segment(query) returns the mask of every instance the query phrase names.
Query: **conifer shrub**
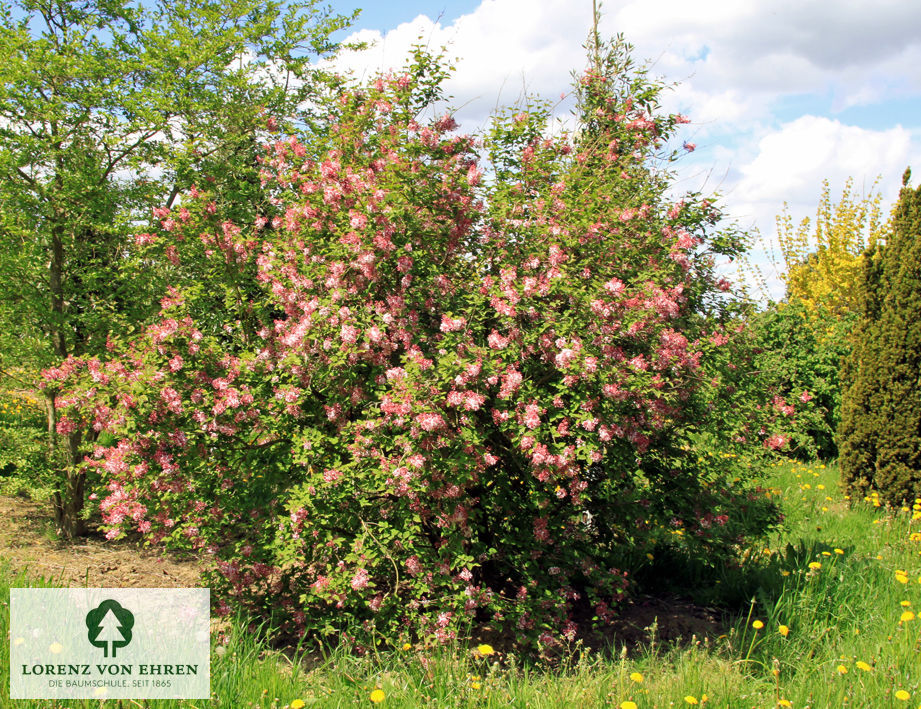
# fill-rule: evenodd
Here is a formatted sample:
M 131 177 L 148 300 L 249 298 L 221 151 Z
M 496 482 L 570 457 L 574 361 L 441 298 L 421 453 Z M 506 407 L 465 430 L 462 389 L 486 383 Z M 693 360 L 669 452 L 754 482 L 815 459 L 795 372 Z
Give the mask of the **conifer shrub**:
M 921 336 L 921 190 L 908 187 L 909 174 L 907 170 L 899 201 L 894 210 L 892 233 L 886 244 L 874 247 L 865 258 L 861 288 L 861 307 L 853 341 L 853 351 L 844 370 L 845 383 L 839 437 L 841 470 L 845 484 L 858 494 L 876 490 L 890 505 L 921 498 Z

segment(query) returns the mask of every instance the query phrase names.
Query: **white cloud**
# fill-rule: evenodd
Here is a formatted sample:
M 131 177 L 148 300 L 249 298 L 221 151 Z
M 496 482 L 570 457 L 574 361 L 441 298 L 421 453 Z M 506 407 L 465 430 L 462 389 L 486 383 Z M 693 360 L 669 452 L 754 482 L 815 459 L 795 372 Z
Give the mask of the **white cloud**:
M 771 103 L 784 96 L 817 93 L 826 101 L 831 95 L 835 110 L 882 100 L 892 93 L 918 91 L 921 76 L 915 69 L 921 57 L 921 2 L 889 0 L 870 3 L 863 0 L 749 0 L 727 4 L 724 0 L 660 0 L 653 11 L 645 0 L 620 0 L 604 4 L 601 31 L 606 37 L 620 31 L 637 47 L 636 58 L 653 60 L 653 71 L 684 83 L 671 101 L 697 121 L 729 123 L 757 119 Z M 435 49 L 448 43 L 450 55 L 458 58 L 458 70 L 446 88 L 478 126 L 495 106 L 515 102 L 524 91 L 555 97 L 568 89 L 570 72 L 585 66 L 583 45 L 591 25 L 590 3 L 567 0 L 485 0 L 472 11 L 443 26 L 422 14 L 384 34 L 366 29 L 352 38 L 377 41 L 377 46 L 365 55 L 347 59 L 361 74 L 401 66 L 411 44 L 420 40 Z
M 883 131 L 868 130 L 823 117 L 805 115 L 785 125 L 760 139 L 758 156 L 740 169 L 743 176 L 733 196 L 746 203 L 765 202 L 776 204 L 786 200 L 792 204 L 814 203 L 818 187 L 824 178 L 840 183 L 849 176 L 859 180 L 873 180 L 877 173 L 891 178 L 903 171 L 911 150 L 911 133 L 900 125 Z
M 848 179 L 852 177 L 857 195 L 869 192 L 878 176 L 878 189 L 887 205 L 894 203 L 897 198 L 903 172 L 909 164 L 921 165 L 921 141 L 910 131 L 899 125 L 883 130 L 872 130 L 845 124 L 825 117 L 806 115 L 765 134 L 758 140 L 755 154 L 737 170 L 738 177 L 726 192 L 725 202 L 729 207 L 729 214 L 743 226 L 756 228 L 761 234 L 752 257 L 768 274 L 773 297 L 782 295 L 782 287 L 776 273 L 772 270 L 768 254 L 777 248 L 775 219 L 785 203 L 795 224 L 806 217 L 814 217 L 819 201 L 823 179 L 828 180 L 833 201 L 838 199 Z
M 612 0 L 604 2 L 601 35 L 608 38 L 621 31 L 634 46 L 637 63 L 651 60 L 651 74 L 679 84 L 662 96 L 666 110 L 687 113 L 693 122 L 682 135 L 698 144 L 698 150 L 679 164 L 679 189 L 720 191 L 729 213 L 744 228 L 757 227 L 768 241 L 773 237 L 774 218 L 786 201 L 795 219 L 815 213 L 823 179 L 830 179 L 833 197 L 852 176 L 857 189 L 870 186 L 878 174 L 884 199 L 895 201 L 902 171 L 910 163 L 921 173 L 921 117 L 921 72 L 921 2 L 909 0 L 744 0 L 661 0 L 653 6 L 644 0 Z M 420 40 L 434 50 L 448 44 L 448 55 L 457 59 L 457 70 L 445 87 L 464 129 L 483 128 L 494 107 L 515 104 L 525 92 L 555 100 L 571 86 L 571 72 L 585 67 L 584 43 L 591 25 L 591 3 L 566 0 L 484 0 L 473 11 L 444 26 L 422 15 L 384 34 L 364 31 L 357 39 L 377 39 L 377 46 L 364 56 L 346 60 L 363 73 L 402 65 L 411 44 Z M 850 125 L 834 113 L 858 105 L 872 125 Z M 902 99 L 903 126 L 886 120 L 886 100 Z M 562 115 L 572 108 L 571 96 L 557 108 Z M 905 100 L 918 100 L 917 113 L 905 108 Z

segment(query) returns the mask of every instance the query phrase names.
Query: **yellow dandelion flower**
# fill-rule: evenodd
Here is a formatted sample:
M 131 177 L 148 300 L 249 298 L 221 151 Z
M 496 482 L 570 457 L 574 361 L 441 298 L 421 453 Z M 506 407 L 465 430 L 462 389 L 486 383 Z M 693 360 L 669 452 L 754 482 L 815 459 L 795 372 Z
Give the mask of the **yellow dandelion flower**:
M 785 699 L 779 699 L 777 703 L 778 708 L 779 707 L 792 707 L 792 703 L 789 700 Z
M 808 564 L 808 567 L 813 570 L 818 570 L 822 568 L 822 564 L 821 563 L 817 561 L 813 561 Z
M 900 618 L 900 622 L 908 622 L 914 620 L 916 616 L 912 611 L 906 610 L 901 614 Z
M 790 631 L 789 627 L 785 625 L 781 624 L 778 628 L 778 632 L 784 637 L 787 637 Z
M 480 682 L 475 681 L 471 683 L 471 688 L 474 690 L 478 690 L 482 687 L 481 686 Z
M 911 606 L 911 602 L 907 600 L 904 600 L 900 602 L 900 605 L 903 607 L 909 607 Z
M 402 649 L 405 651 L 411 650 L 412 649 L 412 645 L 411 644 L 407 642 L 402 646 Z
M 903 572 L 896 571 L 895 576 L 895 580 L 902 584 L 907 584 L 909 581 L 908 576 Z
M 824 556 L 829 557 L 831 556 L 831 552 L 825 551 L 824 551 L 820 553 Z M 824 508 L 822 509 L 826 509 L 828 508 Z
M 838 664 L 837 668 L 837 672 L 842 675 L 847 674 L 848 670 L 846 666 Z
M 696 705 L 699 703 L 695 696 L 691 696 L 693 695 L 689 695 L 684 697 L 685 704 L 686 703 L 690 705 Z
M 905 690 L 899 690 L 894 693 L 895 698 L 901 701 L 908 701 L 911 697 L 910 693 Z
M 753 621 L 752 626 L 755 630 L 759 630 L 763 628 L 764 627 L 764 623 L 760 620 L 757 620 Z
M 873 670 L 873 667 L 867 663 L 863 661 L 857 661 L 855 664 L 858 669 L 869 672 Z
M 638 683 L 643 683 L 644 677 L 640 672 L 634 672 L 629 675 L 629 677 L 632 681 Z
M 478 645 L 476 650 L 479 655 L 484 656 L 489 656 L 495 653 L 495 652 L 492 646 L 488 644 L 482 644 Z
M 302 709 L 306 706 L 304 701 L 300 699 L 295 699 L 289 704 L 290 709 Z
M 384 692 L 380 689 L 375 689 L 370 693 L 369 698 L 370 702 L 378 704 L 381 703 L 385 700 L 386 696 Z
M 619 705 L 619 709 L 638 709 L 637 705 L 634 701 L 626 700 Z
M 839 548 L 836 548 L 833 550 L 836 555 L 842 555 L 844 554 L 844 550 Z

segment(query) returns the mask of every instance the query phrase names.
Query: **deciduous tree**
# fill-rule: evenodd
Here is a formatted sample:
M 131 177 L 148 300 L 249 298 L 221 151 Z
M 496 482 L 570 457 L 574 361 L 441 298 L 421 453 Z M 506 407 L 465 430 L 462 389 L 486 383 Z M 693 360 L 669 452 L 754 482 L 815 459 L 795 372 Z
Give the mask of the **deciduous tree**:
M 268 114 L 282 121 L 301 115 L 299 108 L 317 86 L 310 59 L 333 48 L 328 36 L 343 20 L 320 12 L 313 1 L 187 0 L 139 3 L 126 0 L 20 0 L 0 10 L 0 276 L 0 368 L 40 368 L 73 356 L 103 352 L 108 336 L 129 327 L 150 312 L 152 271 L 132 270 L 126 257 L 132 243 L 128 237 L 150 218 L 152 206 L 169 208 L 193 182 L 208 180 L 227 187 L 223 191 L 240 217 L 259 208 L 254 146 Z M 84 491 L 84 476 L 74 470 L 81 438 L 93 431 L 71 430 L 55 459 L 63 474 L 54 505 L 60 531 L 69 537 L 80 532 Z M 45 387 L 50 448 L 57 447 L 56 386 Z

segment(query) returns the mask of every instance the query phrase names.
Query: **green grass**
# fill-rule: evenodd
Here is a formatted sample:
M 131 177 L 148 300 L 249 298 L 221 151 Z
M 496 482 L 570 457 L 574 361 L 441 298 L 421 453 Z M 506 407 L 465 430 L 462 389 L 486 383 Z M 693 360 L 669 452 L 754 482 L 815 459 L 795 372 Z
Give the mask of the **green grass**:
M 785 525 L 764 544 L 750 550 L 740 568 L 727 568 L 718 582 L 689 588 L 701 601 L 733 603 L 737 614 L 730 616 L 725 636 L 688 642 L 682 647 L 664 647 L 653 641 L 634 653 L 577 652 L 553 669 L 510 655 L 483 657 L 463 648 L 390 650 L 359 657 L 340 649 L 325 657 L 315 652 L 294 661 L 259 644 L 255 634 L 231 628 L 226 646 L 212 640 L 212 700 L 89 702 L 9 701 L 7 676 L 0 688 L 0 702 L 7 707 L 290 707 L 296 699 L 315 707 L 371 706 L 370 693 L 377 688 L 384 692 L 383 707 L 617 707 L 630 700 L 640 707 L 687 707 L 686 696 L 702 706 L 735 708 L 788 706 L 797 707 L 920 707 L 921 697 L 921 619 L 901 621 L 905 611 L 921 613 L 921 541 L 912 541 L 909 534 L 921 531 L 921 520 L 912 521 L 912 511 L 888 511 L 864 500 L 849 504 L 837 490 L 837 468 L 830 466 L 785 464 L 768 468 L 764 484 L 780 502 L 786 516 Z M 27 582 L 0 571 L 2 589 Z M 8 608 L 4 606 L 0 623 L 8 633 Z M 8 644 L 0 650 L 4 667 L 8 667 Z M 910 694 L 908 702 L 895 697 L 899 689 Z M 43 580 L 28 579 L 28 585 L 47 585 Z M 778 630 L 782 624 L 790 629 L 786 637 Z

